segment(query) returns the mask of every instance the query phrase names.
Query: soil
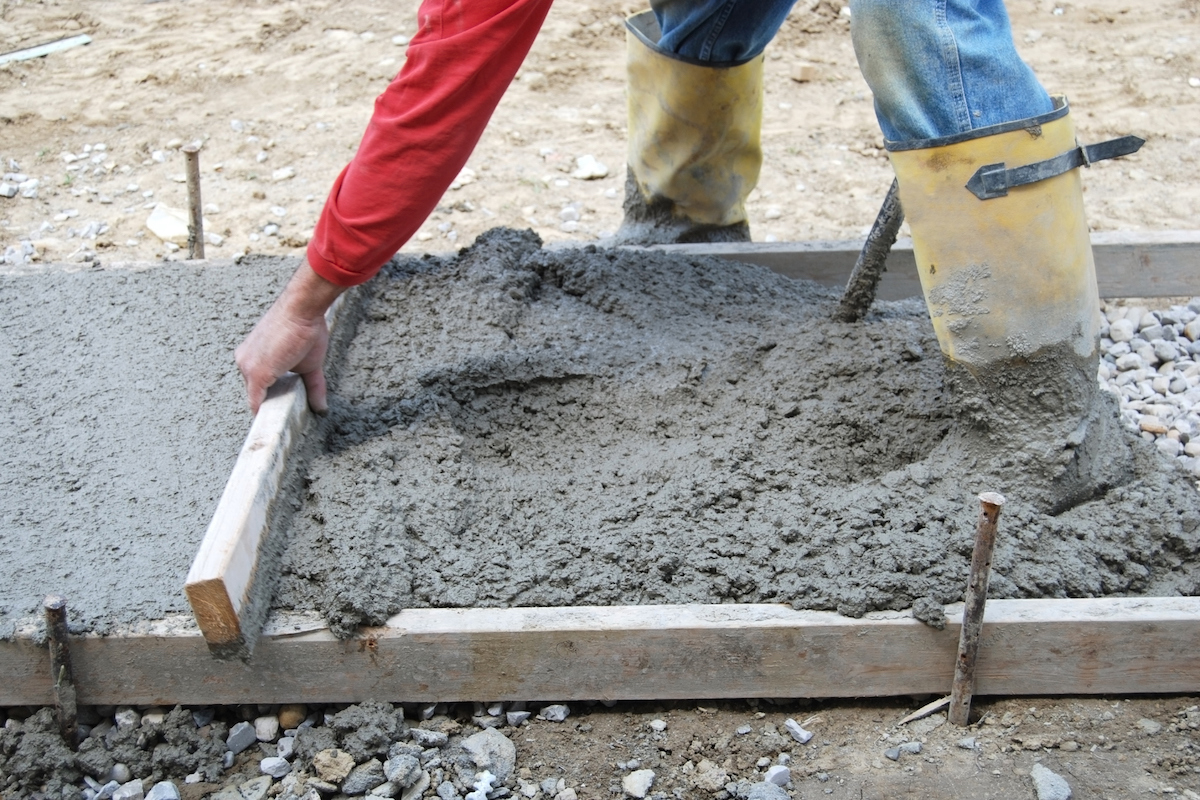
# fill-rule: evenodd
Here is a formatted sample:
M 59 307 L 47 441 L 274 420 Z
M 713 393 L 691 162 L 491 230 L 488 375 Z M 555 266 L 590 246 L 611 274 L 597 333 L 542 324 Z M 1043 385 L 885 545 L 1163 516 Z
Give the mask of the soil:
M 247 251 L 298 255 L 311 230 L 326 190 L 355 148 L 373 100 L 404 58 L 393 38 L 414 32 L 415 2 L 88 2 L 82 0 L 0 0 L 0 50 L 88 32 L 93 44 L 33 61 L 0 66 L 0 168 L 42 180 L 37 199 L 0 199 L 0 249 L 29 238 L 42 262 L 98 258 L 106 262 L 179 259 L 143 227 L 152 203 L 184 207 L 183 159 L 178 147 L 200 138 L 208 230 L 223 237 L 210 257 Z M 811 751 L 802 750 L 808 777 L 795 785 L 794 797 L 1033 797 L 1027 772 L 1034 759 L 1066 777 L 1079 797 L 1124 798 L 1139 793 L 1194 797 L 1199 788 L 1193 699 L 1014 699 L 979 703 L 989 712 L 978 754 L 954 747 L 958 737 L 947 725 L 926 734 L 926 751 L 896 763 L 880 756 L 886 743 L 879 738 L 911 706 L 899 702 L 814 704 Z M 520 77 L 498 110 L 470 163 L 475 179 L 450 193 L 405 251 L 440 251 L 468 243 L 491 226 L 532 227 L 548 242 L 595 238 L 619 225 L 624 172 L 623 14 L 640 9 L 623 3 L 558 0 Z M 1200 129 L 1200 77 L 1196 0 L 1146 4 L 1109 0 L 1086 4 L 1015 0 L 1009 4 L 1018 46 L 1048 87 L 1071 97 L 1081 140 L 1087 143 L 1131 132 L 1148 139 L 1142 153 L 1094 165 L 1084 178 L 1093 231 L 1196 229 L 1200 168 L 1194 154 Z M 755 240 L 863 236 L 891 180 L 868 93 L 854 65 L 846 24 L 835 3 L 803 0 L 768 51 L 764 139 L 766 155 L 760 187 L 748 203 Z M 565 724 L 539 723 L 516 734 L 521 766 L 532 780 L 559 775 L 589 798 L 606 796 L 630 757 L 725 764 L 743 757 L 721 744 L 739 724 L 782 726 L 783 717 L 805 713 L 735 703 L 580 711 Z M 585 183 L 568 177 L 576 157 L 590 153 L 609 166 L 609 177 Z M 231 427 L 244 430 L 234 375 L 224 375 Z M 647 725 L 652 718 L 669 719 L 669 745 L 654 741 Z M 563 231 L 559 212 L 577 203 L 579 225 Z M 93 241 L 77 233 L 93 220 L 109 227 Z M 697 796 L 677 771 L 664 786 L 680 786 L 683 796 Z M 1137 724 L 1143 717 L 1166 726 L 1157 736 Z M 253 774 L 256 755 L 239 761 L 244 778 Z M 220 784 L 200 784 L 184 797 L 200 797 Z M 807 767 L 819 765 L 831 779 L 823 784 Z M 272 172 L 294 168 L 295 177 L 272 180 Z M 263 232 L 268 223 L 280 226 L 277 237 Z
M 377 95 L 402 64 L 405 48 L 392 40 L 415 32 L 415 2 L 184 2 L 5 0 L 0 5 L 0 49 L 10 50 L 85 32 L 94 38 L 89 46 L 0 67 L 0 158 L 43 182 L 37 200 L 0 200 L 0 248 L 31 236 L 45 262 L 96 254 L 104 260 L 153 260 L 179 257 L 145 229 L 149 203 L 186 207 L 182 143 L 203 140 L 201 160 L 208 229 L 224 238 L 207 255 L 226 256 L 242 251 L 298 253 L 312 229 L 330 184 L 353 153 Z M 619 226 L 624 185 L 623 15 L 642 8 L 626 2 L 558 0 L 519 77 L 503 100 L 469 164 L 475 181 L 452 191 L 405 251 L 446 251 L 497 225 L 534 228 L 546 241 L 592 239 Z M 1014 0 L 1008 3 L 1019 49 L 1049 89 L 1071 98 L 1081 141 L 1092 142 L 1132 132 L 1148 140 L 1140 154 L 1094 165 L 1084 177 L 1089 223 L 1095 231 L 1194 229 L 1200 201 L 1199 129 L 1200 79 L 1200 25 L 1196 0 L 1067 2 Z M 866 85 L 857 70 L 840 2 L 802 0 L 767 51 L 762 178 L 747 207 L 755 240 L 855 239 L 869 229 L 892 179 Z M 609 166 L 608 177 L 590 182 L 569 178 L 577 157 L 587 153 Z M 70 237 L 89 220 L 110 226 L 94 241 Z M 576 231 L 563 231 L 559 213 L 572 204 L 581 216 Z M 275 181 L 273 172 L 291 167 L 296 177 Z M 280 225 L 277 237 L 262 233 L 268 223 Z M 84 158 L 66 164 L 63 153 Z

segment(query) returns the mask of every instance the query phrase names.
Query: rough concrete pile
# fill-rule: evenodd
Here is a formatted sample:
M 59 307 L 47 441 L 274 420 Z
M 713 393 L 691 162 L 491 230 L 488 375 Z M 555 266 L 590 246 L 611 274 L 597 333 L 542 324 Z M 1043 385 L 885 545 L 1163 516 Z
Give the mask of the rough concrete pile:
M 1187 474 L 1119 425 L 1115 400 L 1101 392 L 1056 392 L 1052 359 L 1027 372 L 1047 382 L 1026 387 L 1052 423 L 1054 402 L 1075 402 L 1094 422 L 1085 433 L 1037 428 L 1019 403 L 981 429 L 948 390 L 946 371 L 921 302 L 881 303 L 861 325 L 831 322 L 836 296 L 812 284 L 788 280 L 759 268 L 710 259 L 594 249 L 543 251 L 534 235 L 498 229 L 453 259 L 399 260 L 371 288 L 324 434 L 324 448 L 305 475 L 275 607 L 321 610 L 340 634 L 409 606 L 586 605 L 781 601 L 858 616 L 875 609 L 924 608 L 930 622 L 940 618 L 940 604 L 961 599 L 979 491 L 996 490 L 1008 496 L 992 584 L 993 597 L 1195 594 L 1200 579 L 1200 500 Z M 1062 482 L 1063 456 L 1077 451 L 1102 455 L 1086 482 Z

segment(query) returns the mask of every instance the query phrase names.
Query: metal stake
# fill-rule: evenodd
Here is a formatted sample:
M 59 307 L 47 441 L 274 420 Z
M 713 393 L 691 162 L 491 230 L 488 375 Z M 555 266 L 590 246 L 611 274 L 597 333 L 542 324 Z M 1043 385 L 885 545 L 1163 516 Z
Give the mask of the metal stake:
M 186 157 L 189 213 L 188 245 L 189 259 L 205 259 L 199 163 L 200 144 L 192 143 L 181 148 Z
M 54 686 L 60 731 L 64 739 L 73 748 L 77 741 L 77 697 L 72 673 L 68 635 L 66 599 L 57 595 L 49 595 L 44 600 L 43 606 L 49 646 L 51 673 Z
M 968 586 L 966 592 L 964 613 L 948 716 L 951 723 L 964 728 L 968 723 L 974 687 L 975 671 L 987 595 L 991 564 L 999 515 L 1006 498 L 997 493 L 990 492 L 979 495 L 981 509 L 977 529 Z

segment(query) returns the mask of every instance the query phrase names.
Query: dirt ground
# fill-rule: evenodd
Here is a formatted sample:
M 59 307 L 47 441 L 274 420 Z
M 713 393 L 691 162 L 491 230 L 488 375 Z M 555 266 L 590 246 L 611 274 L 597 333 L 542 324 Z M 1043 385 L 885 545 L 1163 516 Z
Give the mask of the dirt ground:
M 0 199 L 0 249 L 29 238 L 41 259 L 155 260 L 180 255 L 145 229 L 152 206 L 186 207 L 182 144 L 199 139 L 208 228 L 222 243 L 208 246 L 209 257 L 245 252 L 295 253 L 307 241 L 331 182 L 353 153 L 376 98 L 404 61 L 406 37 L 414 32 L 416 2 L 305 2 L 1 0 L 0 50 L 12 50 L 83 32 L 94 38 L 89 46 L 0 67 L 0 173 L 16 172 L 41 181 L 37 198 Z M 405 249 L 443 251 L 462 245 L 494 225 L 534 228 L 546 241 L 591 239 L 618 228 L 624 174 L 623 15 L 638 8 L 626 0 L 558 0 L 524 67 L 468 164 L 475 180 L 447 193 L 446 201 Z M 1134 132 L 1148 140 L 1142 154 L 1093 166 L 1085 180 L 1091 225 L 1096 231 L 1195 229 L 1200 201 L 1200 169 L 1194 152 L 1200 141 L 1200 4 L 1196 0 L 1068 2 L 1015 0 L 1009 2 L 1017 44 L 1048 87 L 1071 99 L 1082 142 Z M 767 54 L 763 173 L 749 206 L 753 235 L 758 241 L 855 238 L 870 225 L 891 179 L 868 90 L 857 71 L 840 0 L 801 0 Z M 608 178 L 585 181 L 570 178 L 577 157 L 589 154 L 608 166 Z M 581 218 L 564 226 L 561 212 L 572 205 Z
M 211 258 L 245 252 L 298 253 L 307 241 L 331 181 L 353 153 L 376 96 L 404 62 L 404 38 L 414 32 L 416 3 L 156 0 L 0 0 L 0 52 L 87 32 L 93 43 L 44 58 L 0 66 L 0 173 L 21 173 L 40 182 L 36 198 L 0 199 L 0 251 L 28 239 L 38 260 L 142 261 L 181 257 L 144 226 L 154 204 L 185 207 L 181 144 L 200 139 L 207 230 L 221 239 L 207 248 Z M 732 773 L 745 770 L 740 761 L 776 755 L 750 739 L 792 714 L 818 736 L 793 762 L 795 797 L 922 798 L 1033 797 L 1028 771 L 1037 759 L 1069 780 L 1078 798 L 1116 798 L 1147 794 L 1198 797 L 1197 698 L 1119 699 L 1011 699 L 985 704 L 978 751 L 959 748 L 960 733 L 945 725 L 918 736 L 894 732 L 893 724 L 913 703 L 823 703 L 809 712 L 705 703 L 578 715 L 559 727 L 543 723 L 515 734 L 521 765 L 537 780 L 557 773 L 583 797 L 606 797 L 630 758 L 681 777 L 662 789 L 678 797 L 714 796 L 684 779 L 684 765 L 707 759 Z M 623 15 L 640 8 L 612 0 L 559 0 L 521 73 L 468 164 L 474 179 L 453 191 L 406 250 L 446 251 L 494 226 L 533 227 L 547 242 L 594 239 L 618 227 L 624 174 Z M 1009 2 L 1018 46 L 1049 88 L 1069 95 L 1083 142 L 1134 132 L 1148 141 L 1140 155 L 1095 165 L 1084 178 L 1091 225 L 1095 231 L 1197 229 L 1200 171 L 1194 154 L 1200 137 L 1200 1 Z M 767 54 L 763 175 L 748 205 L 756 241 L 858 238 L 870 224 L 891 178 L 866 87 L 857 72 L 840 2 L 802 0 Z M 591 154 L 609 167 L 608 177 L 583 182 L 569 177 L 577 157 Z M 889 761 L 882 751 L 909 738 L 926 739 L 923 753 Z M 664 735 L 646 727 L 656 717 L 669 722 Z M 743 723 L 757 727 L 748 737 L 735 733 Z

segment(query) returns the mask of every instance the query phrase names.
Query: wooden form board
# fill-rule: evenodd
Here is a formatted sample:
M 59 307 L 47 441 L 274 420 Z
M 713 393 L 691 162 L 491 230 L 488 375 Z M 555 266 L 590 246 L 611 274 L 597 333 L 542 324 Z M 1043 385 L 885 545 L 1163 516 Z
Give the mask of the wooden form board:
M 251 652 L 259 631 L 249 629 L 243 614 L 252 598 L 258 571 L 258 558 L 270 525 L 274 502 L 286 474 L 290 458 L 299 444 L 309 417 L 306 391 L 299 377 L 290 373 L 273 385 L 253 422 L 188 574 L 184 589 L 196 621 L 213 653 L 228 655 Z M 344 305 L 344 295 L 338 298 L 326 314 L 327 323 L 332 330 Z
M 1200 271 L 1200 231 L 1168 231 L 1144 233 L 1095 233 L 1091 238 L 1101 297 L 1181 297 L 1195 295 Z M 713 256 L 762 265 L 788 277 L 809 279 L 833 288 L 843 288 L 862 246 L 859 240 L 837 241 L 666 245 L 654 248 L 670 252 Z M 876 294 L 880 299 L 895 300 L 922 295 L 910 239 L 899 239 L 893 247 Z
M 79 702 L 86 704 L 201 704 L 387 701 L 597 700 L 896 696 L 947 692 L 952 680 L 962 607 L 949 608 L 947 629 L 938 632 L 901 612 L 851 619 L 829 612 L 795 611 L 784 605 L 686 605 L 671 606 L 408 610 L 350 640 L 338 640 L 313 616 L 269 621 L 250 663 L 213 660 L 200 633 L 163 623 L 135 634 L 78 637 L 71 644 Z M 977 678 L 977 695 L 1189 693 L 1200 692 L 1200 598 L 1112 598 L 1087 600 L 995 600 L 987 607 Z M 25 637 L 0 644 L 0 705 L 49 704 L 53 699 L 46 650 Z

